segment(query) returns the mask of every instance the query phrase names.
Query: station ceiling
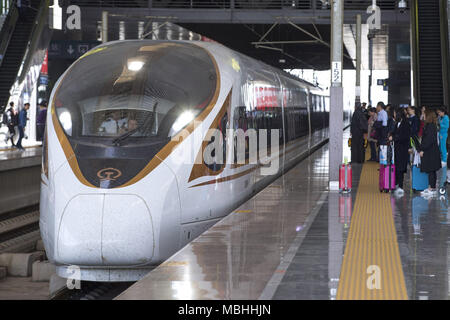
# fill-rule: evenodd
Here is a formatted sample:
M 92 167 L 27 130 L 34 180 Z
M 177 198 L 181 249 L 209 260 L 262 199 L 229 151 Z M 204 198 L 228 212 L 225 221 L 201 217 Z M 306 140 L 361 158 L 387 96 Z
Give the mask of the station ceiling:
M 287 23 L 274 25 L 270 24 L 241 24 L 179 23 L 178 25 L 216 41 L 232 49 L 249 56 L 281 69 L 305 69 L 326 70 L 330 69 L 330 37 L 331 31 L 330 25 L 317 24 L 299 25 L 295 25 Z M 344 45 L 344 69 L 354 69 L 353 63 Z

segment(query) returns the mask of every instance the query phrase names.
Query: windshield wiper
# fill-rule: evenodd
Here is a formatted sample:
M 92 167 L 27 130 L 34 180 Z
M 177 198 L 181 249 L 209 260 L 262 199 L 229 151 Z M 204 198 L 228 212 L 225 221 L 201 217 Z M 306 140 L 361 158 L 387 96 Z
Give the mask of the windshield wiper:
M 111 142 L 116 146 L 120 146 L 120 142 L 124 141 L 135 133 L 143 128 L 148 127 L 148 121 L 154 119 L 154 113 L 156 109 L 158 102 L 155 102 L 155 103 L 153 107 L 153 112 L 148 114 L 143 123 L 143 124 L 132 130 L 127 132 L 116 138 Z

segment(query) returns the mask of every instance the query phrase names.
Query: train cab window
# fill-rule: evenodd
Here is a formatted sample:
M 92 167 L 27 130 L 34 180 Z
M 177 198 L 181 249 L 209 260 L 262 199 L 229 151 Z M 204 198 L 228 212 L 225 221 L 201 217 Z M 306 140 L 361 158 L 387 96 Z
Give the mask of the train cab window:
M 131 142 L 144 142 L 152 137 L 166 139 L 175 135 L 194 119 L 211 101 L 216 91 L 217 75 L 215 64 L 205 50 L 193 44 L 166 42 L 153 42 L 147 45 L 139 41 L 128 41 L 98 48 L 96 52 L 81 58 L 67 72 L 57 89 L 54 101 L 54 106 L 60 122 L 67 136 L 76 139 L 90 138 L 107 144 L 113 138 L 122 137 L 125 133 Z
M 160 41 L 136 41 L 133 40 L 113 43 L 93 49 L 71 66 L 56 87 L 51 109 L 52 113 L 55 117 L 55 130 L 62 130 L 71 146 L 82 174 L 91 184 L 103 188 L 113 188 L 123 185 L 141 172 L 155 156 L 162 149 L 214 101 L 219 89 L 218 83 L 219 73 L 213 57 L 203 48 L 193 43 Z M 101 182 L 98 171 L 106 168 L 114 168 L 123 173 L 115 180 Z

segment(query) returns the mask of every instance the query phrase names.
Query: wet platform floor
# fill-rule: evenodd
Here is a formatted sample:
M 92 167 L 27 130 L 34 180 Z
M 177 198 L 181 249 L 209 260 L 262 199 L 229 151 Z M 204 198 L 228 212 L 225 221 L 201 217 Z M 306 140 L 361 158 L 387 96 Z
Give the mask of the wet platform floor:
M 358 183 L 363 169 L 362 165 L 353 165 L 354 188 L 351 193 L 345 195 L 328 191 L 328 145 L 325 145 L 191 243 L 122 294 L 117 299 L 318 299 L 323 300 L 336 299 L 340 282 L 344 282 L 342 268 L 346 252 L 347 243 L 358 192 Z M 396 283 L 400 282 L 406 289 L 407 299 L 448 299 L 450 273 L 448 196 L 426 200 L 410 192 L 409 174 L 405 182 L 405 195 L 400 198 L 387 195 L 395 240 L 394 244 L 399 252 L 398 268 L 403 277 L 394 276 Z M 351 271 L 344 276 L 350 278 L 350 283 L 357 281 L 364 283 L 371 274 L 366 274 L 362 279 L 352 279 Z M 382 249 L 377 253 L 384 258 L 387 253 Z M 382 293 L 373 297 L 383 299 Z M 355 295 L 354 299 L 368 299 Z

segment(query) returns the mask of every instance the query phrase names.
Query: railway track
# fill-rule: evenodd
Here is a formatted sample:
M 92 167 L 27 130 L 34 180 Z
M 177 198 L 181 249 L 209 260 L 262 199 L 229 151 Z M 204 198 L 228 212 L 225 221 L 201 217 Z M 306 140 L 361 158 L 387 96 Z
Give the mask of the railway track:
M 40 239 L 39 222 L 39 213 L 38 206 L 32 206 L 0 215 L 0 253 L 21 253 L 35 251 L 36 241 Z M 50 299 L 54 300 L 111 300 L 132 285 L 134 282 L 107 283 L 103 282 L 97 282 L 81 281 L 81 290 L 70 290 L 65 288 Z
M 36 243 L 36 241 L 40 239 L 39 222 L 39 212 L 35 207 L 18 210 L 7 214 L 0 215 L 0 253 L 11 252 L 9 253 L 26 252 L 34 250 Z
M 136 282 L 101 282 L 81 281 L 81 289 L 70 290 L 66 288 L 54 296 L 51 300 L 111 300 L 130 287 L 130 286 Z

